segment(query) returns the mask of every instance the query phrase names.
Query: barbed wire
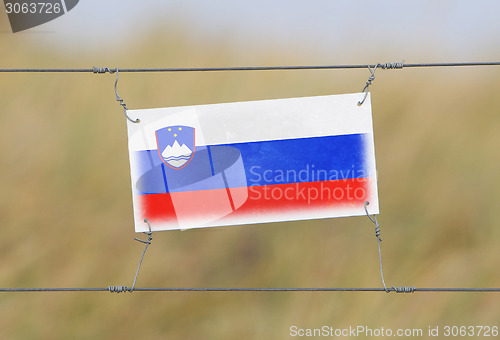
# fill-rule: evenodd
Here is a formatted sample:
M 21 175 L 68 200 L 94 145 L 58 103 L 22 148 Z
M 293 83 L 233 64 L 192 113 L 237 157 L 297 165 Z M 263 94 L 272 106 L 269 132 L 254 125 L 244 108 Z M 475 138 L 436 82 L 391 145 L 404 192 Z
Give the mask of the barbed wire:
M 113 73 L 117 71 L 122 72 L 204 72 L 227 71 L 256 71 L 279 70 L 317 70 L 340 69 L 362 69 L 378 67 L 384 69 L 418 68 L 429 67 L 453 67 L 476 66 L 500 66 L 500 62 L 459 62 L 437 63 L 409 63 L 399 62 L 395 63 L 356 64 L 332 65 L 310 65 L 288 66 L 254 66 L 220 67 L 191 67 L 169 68 L 127 68 L 105 67 L 81 68 L 9 68 L 0 69 L 0 72 L 17 73 L 15 72 L 26 73 L 85 73 Z

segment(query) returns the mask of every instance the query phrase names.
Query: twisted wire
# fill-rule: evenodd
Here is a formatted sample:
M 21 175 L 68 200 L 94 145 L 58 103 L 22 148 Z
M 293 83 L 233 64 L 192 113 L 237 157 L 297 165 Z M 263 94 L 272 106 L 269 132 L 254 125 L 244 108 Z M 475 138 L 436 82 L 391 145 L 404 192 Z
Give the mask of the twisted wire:
M 405 65 L 403 60 L 402 62 L 388 63 L 380 64 L 379 67 L 381 67 L 383 69 L 402 69 Z
M 373 215 L 373 219 L 368 212 L 367 207 L 369 205 L 369 201 L 364 202 L 364 207 L 366 214 L 371 221 L 375 224 L 375 235 L 377 238 L 378 249 L 379 259 L 379 264 L 381 280 L 385 291 L 389 294 L 390 291 L 386 286 L 383 274 L 382 259 L 381 252 L 381 248 L 380 244 L 382 240 L 380 236 L 381 233 L 380 226 L 377 220 L 375 215 Z
M 415 287 L 392 287 L 393 290 L 397 293 L 414 293 L 416 289 Z
M 372 69 L 369 65 L 368 68 L 371 74 L 368 79 L 366 83 L 364 89 L 363 87 L 362 93 L 366 93 L 365 94 L 362 100 L 357 103 L 358 106 L 361 106 L 365 101 L 367 97 L 368 93 L 368 89 L 372 82 L 375 78 L 375 72 L 377 68 L 380 64 L 378 64 Z
M 92 70 L 93 73 L 96 74 L 101 74 L 108 73 L 112 74 L 118 71 L 118 69 L 117 68 L 111 69 L 113 68 L 103 67 L 93 67 Z
M 152 234 L 151 225 L 148 219 L 144 219 L 144 222 L 148 224 L 149 231 L 147 232 L 142 232 L 148 237 L 146 241 L 136 238 L 134 238 L 135 240 L 145 244 L 145 248 L 144 249 L 139 263 L 137 268 L 132 287 L 129 291 L 132 292 L 134 291 L 137 279 L 144 257 L 149 245 L 151 244 L 152 238 Z
M 123 108 L 124 114 L 127 119 L 133 123 L 139 123 L 141 119 L 138 119 L 134 120 L 129 117 L 127 113 L 128 108 L 127 107 L 125 102 L 124 104 L 124 100 L 119 96 L 117 89 L 117 86 L 119 78 L 119 69 L 117 68 L 113 71 L 108 68 L 98 68 L 98 71 L 100 71 L 104 70 L 103 72 L 99 72 L 100 73 L 105 73 L 106 71 L 112 74 L 112 73 L 116 72 L 116 78 L 114 87 L 115 91 L 116 99 Z M 96 69 L 95 66 L 94 69 Z
M 127 292 L 130 290 L 125 286 L 109 286 L 108 289 L 109 292 L 114 293 L 118 293 L 118 294 L 123 292 Z
M 380 242 L 381 244 L 382 240 L 380 236 L 381 232 L 380 225 L 377 220 L 376 215 L 370 216 L 369 211 L 368 213 L 367 206 L 370 204 L 368 200 L 364 203 L 364 207 L 366 214 L 372 223 L 373 222 L 375 225 L 375 235 L 377 239 L 379 262 L 380 273 L 381 279 L 385 292 L 389 293 L 393 291 L 397 293 L 411 293 L 415 292 L 416 288 L 414 287 L 396 287 L 392 286 L 389 290 L 386 286 L 383 273 L 382 261 L 381 248 Z

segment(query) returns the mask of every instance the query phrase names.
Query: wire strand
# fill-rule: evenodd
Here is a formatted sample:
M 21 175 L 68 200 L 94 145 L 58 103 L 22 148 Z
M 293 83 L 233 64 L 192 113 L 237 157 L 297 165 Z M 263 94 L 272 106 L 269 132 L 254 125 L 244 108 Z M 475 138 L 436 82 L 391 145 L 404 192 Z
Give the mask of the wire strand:
M 337 69 L 360 69 L 373 68 L 380 64 L 382 69 L 418 68 L 427 67 L 452 67 L 475 66 L 500 66 L 500 62 L 451 62 L 447 63 L 392 63 L 358 64 L 348 65 L 350 64 L 340 65 L 312 65 L 290 66 L 254 66 L 232 67 L 193 67 L 171 68 L 109 68 L 105 67 L 83 68 L 53 68 L 49 69 L 35 68 L 24 68 L 0 69 L 0 72 L 9 73 L 66 73 L 105 73 L 117 70 L 120 72 L 201 72 L 227 71 L 256 71 L 279 70 L 314 70 Z M 390 67 L 387 65 L 395 65 Z
M 74 68 L 53 68 L 49 69 L 33 68 L 26 68 L 0 69 L 0 73 L 90 73 L 99 74 L 119 72 L 204 72 L 229 71 L 256 71 L 279 70 L 311 70 L 356 69 L 373 69 L 377 67 L 384 69 L 418 68 L 429 67 L 455 67 L 478 66 L 500 66 L 500 62 L 469 62 L 447 63 L 420 63 L 408 64 L 404 63 L 385 63 L 346 65 L 319 65 L 285 66 L 229 67 L 177 68 L 118 68 L 98 67 L 78 69 Z M 382 292 L 386 293 L 389 289 L 386 288 L 384 282 L 384 288 L 136 288 L 135 284 L 141 263 L 150 240 L 148 240 L 140 261 L 133 284 L 132 289 L 122 286 L 110 286 L 106 288 L 0 288 L 0 293 L 25 292 L 110 292 L 119 293 L 128 291 L 157 292 Z M 500 292 L 500 288 L 437 288 L 391 287 L 397 293 L 432 292 Z
M 136 287 L 133 292 L 382 292 L 386 293 L 385 288 L 178 288 L 174 287 L 156 288 L 140 288 Z M 111 286 L 106 288 L 0 288 L 0 293 L 29 292 L 121 292 L 110 289 L 115 287 Z M 424 293 L 437 292 L 482 292 L 480 293 L 491 292 L 500 293 L 500 288 L 413 288 L 413 292 L 420 292 Z

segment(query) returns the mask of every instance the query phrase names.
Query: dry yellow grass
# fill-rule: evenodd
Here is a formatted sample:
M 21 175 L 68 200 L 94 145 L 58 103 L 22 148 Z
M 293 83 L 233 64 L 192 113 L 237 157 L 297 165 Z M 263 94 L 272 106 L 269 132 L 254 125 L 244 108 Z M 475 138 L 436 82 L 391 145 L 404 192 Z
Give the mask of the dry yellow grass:
M 143 246 L 134 241 L 125 119 L 113 95 L 113 76 L 85 74 L 0 74 L 0 226 L 0 287 L 101 287 L 111 285 L 130 285 Z M 497 99 L 499 69 L 454 69 L 378 71 L 372 93 L 380 201 L 385 275 L 388 285 L 414 285 L 418 287 L 500 287 L 497 211 L 500 201 L 498 146 L 500 142 L 500 104 Z M 305 327 L 365 325 L 372 327 L 426 329 L 430 325 L 467 325 L 499 323 L 499 294 L 421 294 L 404 295 L 368 293 L 135 293 L 131 294 L 87 293 L 1 293 L 0 298 L 0 339 L 138 339 L 288 339 L 290 325 Z M 349 218 L 162 233 L 155 234 L 139 276 L 138 286 L 164 287 L 380 287 L 376 241 L 371 223 L 365 217 Z M 356 92 L 361 90 L 369 71 L 354 71 L 321 71 L 165 74 L 122 74 L 118 90 L 131 109 Z M 223 44 L 195 47 L 178 39 L 154 46 L 153 39 L 133 48 L 123 47 L 106 55 L 71 55 L 66 59 L 36 44 L 31 35 L 15 39 L 2 33 L 0 55 L 1 67 L 182 66 L 213 66 L 235 64 L 244 59 Z M 289 52 L 269 50 L 258 61 L 261 65 L 295 63 Z

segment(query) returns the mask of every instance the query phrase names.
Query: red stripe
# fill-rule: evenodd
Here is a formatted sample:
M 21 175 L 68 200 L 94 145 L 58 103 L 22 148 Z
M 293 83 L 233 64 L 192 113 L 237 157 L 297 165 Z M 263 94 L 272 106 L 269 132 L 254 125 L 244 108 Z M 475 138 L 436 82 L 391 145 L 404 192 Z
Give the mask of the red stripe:
M 370 178 L 358 178 L 345 180 L 312 182 L 258 186 L 253 186 L 246 188 L 231 188 L 230 190 L 239 196 L 242 205 L 234 207 L 227 189 L 218 189 L 187 192 L 142 195 L 138 197 L 144 215 L 140 218 L 147 218 L 152 222 L 161 222 L 176 227 L 181 223 L 198 220 L 201 224 L 213 222 L 224 217 L 245 217 L 282 214 L 286 220 L 286 214 L 301 212 L 305 212 L 309 210 L 333 210 L 340 207 L 357 207 L 363 204 L 369 197 L 370 193 L 368 187 Z M 247 195 L 246 201 L 242 199 Z
M 236 210 L 233 214 L 256 214 L 268 212 L 285 214 L 288 212 L 312 210 L 319 208 L 354 206 L 359 206 L 359 204 L 364 204 L 368 196 L 368 179 L 361 178 L 355 179 L 331 181 L 311 182 L 249 187 L 249 196 L 247 200 L 240 209 Z

